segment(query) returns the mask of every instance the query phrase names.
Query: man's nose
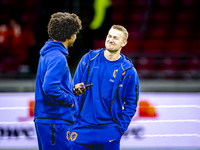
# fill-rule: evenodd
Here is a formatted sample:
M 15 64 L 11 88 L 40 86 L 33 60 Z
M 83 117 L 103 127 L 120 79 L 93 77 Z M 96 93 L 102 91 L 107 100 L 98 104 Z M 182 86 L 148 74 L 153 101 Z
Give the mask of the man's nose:
M 112 38 L 110 38 L 110 42 L 113 42 L 114 39 Z

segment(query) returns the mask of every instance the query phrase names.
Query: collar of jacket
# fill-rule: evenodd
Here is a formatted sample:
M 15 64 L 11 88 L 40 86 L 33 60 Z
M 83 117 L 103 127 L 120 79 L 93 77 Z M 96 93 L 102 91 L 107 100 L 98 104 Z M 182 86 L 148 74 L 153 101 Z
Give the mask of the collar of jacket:
M 40 51 L 40 55 L 44 55 L 49 52 L 51 51 L 58 50 L 62 52 L 65 56 L 66 58 L 68 55 L 68 48 L 67 50 L 61 41 L 54 41 L 51 39 L 49 39 L 45 44 Z
M 120 54 L 123 59 L 122 63 L 121 64 L 121 68 L 123 71 L 122 72 L 128 69 L 133 67 L 132 61 L 127 57 L 120 53 Z M 107 49 L 103 48 L 105 49 L 101 49 L 91 50 L 89 52 L 89 60 L 91 61 L 95 59 L 96 57 L 97 59 L 97 55 L 98 57 L 101 51 L 105 51 Z

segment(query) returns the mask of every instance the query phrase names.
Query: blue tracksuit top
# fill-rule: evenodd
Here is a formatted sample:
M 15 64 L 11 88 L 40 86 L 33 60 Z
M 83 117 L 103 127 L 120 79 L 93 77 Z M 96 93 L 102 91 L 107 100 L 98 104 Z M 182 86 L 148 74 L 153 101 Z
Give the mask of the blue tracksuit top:
M 123 134 L 127 129 L 130 122 L 136 111 L 138 99 L 139 99 L 139 80 L 138 75 L 130 59 L 121 54 L 122 60 L 121 66 L 118 70 L 115 78 L 113 84 L 112 92 L 111 93 L 110 114 L 113 120 L 118 126 L 118 128 L 121 134 Z M 90 101 L 90 96 L 94 99 L 99 98 L 95 96 L 100 94 L 95 93 L 100 91 L 98 90 L 104 90 L 106 93 L 106 86 L 104 89 L 100 89 L 96 86 L 98 81 L 98 68 L 101 67 L 101 63 L 100 63 L 98 58 L 101 52 L 105 50 L 106 49 L 99 49 L 97 50 L 90 50 L 90 52 L 84 55 L 80 61 L 74 76 L 74 84 L 76 84 L 82 82 L 85 84 L 89 84 L 90 83 L 94 84 L 94 86 L 90 88 L 82 95 L 77 98 L 78 99 L 79 107 L 79 111 L 77 117 L 77 121 L 81 121 L 81 116 L 80 114 L 87 111 L 88 110 L 82 111 L 82 109 L 87 109 L 87 105 L 93 105 Z M 86 120 L 88 119 L 86 118 L 82 118 Z M 105 119 L 105 123 L 106 125 L 106 121 Z
M 74 120 L 74 116 L 77 111 L 78 106 L 76 101 L 77 101 L 73 91 L 73 84 L 71 76 L 66 57 L 68 56 L 68 51 L 60 41 L 56 41 L 48 40 L 45 44 L 40 51 L 40 57 L 39 62 L 36 79 L 35 92 L 35 107 L 34 112 L 35 122 L 46 123 L 62 123 L 73 124 Z M 72 108 L 71 105 L 74 103 L 75 104 Z

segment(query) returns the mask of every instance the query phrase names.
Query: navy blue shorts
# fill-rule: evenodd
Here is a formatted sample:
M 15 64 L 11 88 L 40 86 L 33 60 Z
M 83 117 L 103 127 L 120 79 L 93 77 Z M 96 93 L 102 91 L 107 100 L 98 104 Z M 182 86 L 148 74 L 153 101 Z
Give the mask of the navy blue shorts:
M 39 150 L 69 150 L 71 146 L 70 141 L 70 130 L 71 126 L 62 123 L 50 124 L 39 123 L 35 123 L 35 125 L 37 136 Z
M 110 127 L 101 129 L 93 128 L 89 128 L 82 125 L 78 123 L 77 123 L 72 127 L 71 132 L 71 150 L 119 150 L 120 148 L 120 140 L 122 135 L 121 134 L 118 130 L 118 127 Z

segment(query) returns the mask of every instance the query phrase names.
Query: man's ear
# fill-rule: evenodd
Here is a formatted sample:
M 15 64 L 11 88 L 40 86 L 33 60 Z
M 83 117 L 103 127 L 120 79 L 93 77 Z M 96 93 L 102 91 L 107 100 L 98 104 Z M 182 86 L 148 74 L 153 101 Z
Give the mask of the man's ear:
M 122 46 L 123 48 L 127 43 L 127 41 L 123 41 Z
M 72 34 L 71 39 L 76 38 L 76 34 Z M 70 39 L 69 38 L 69 40 L 70 40 Z

